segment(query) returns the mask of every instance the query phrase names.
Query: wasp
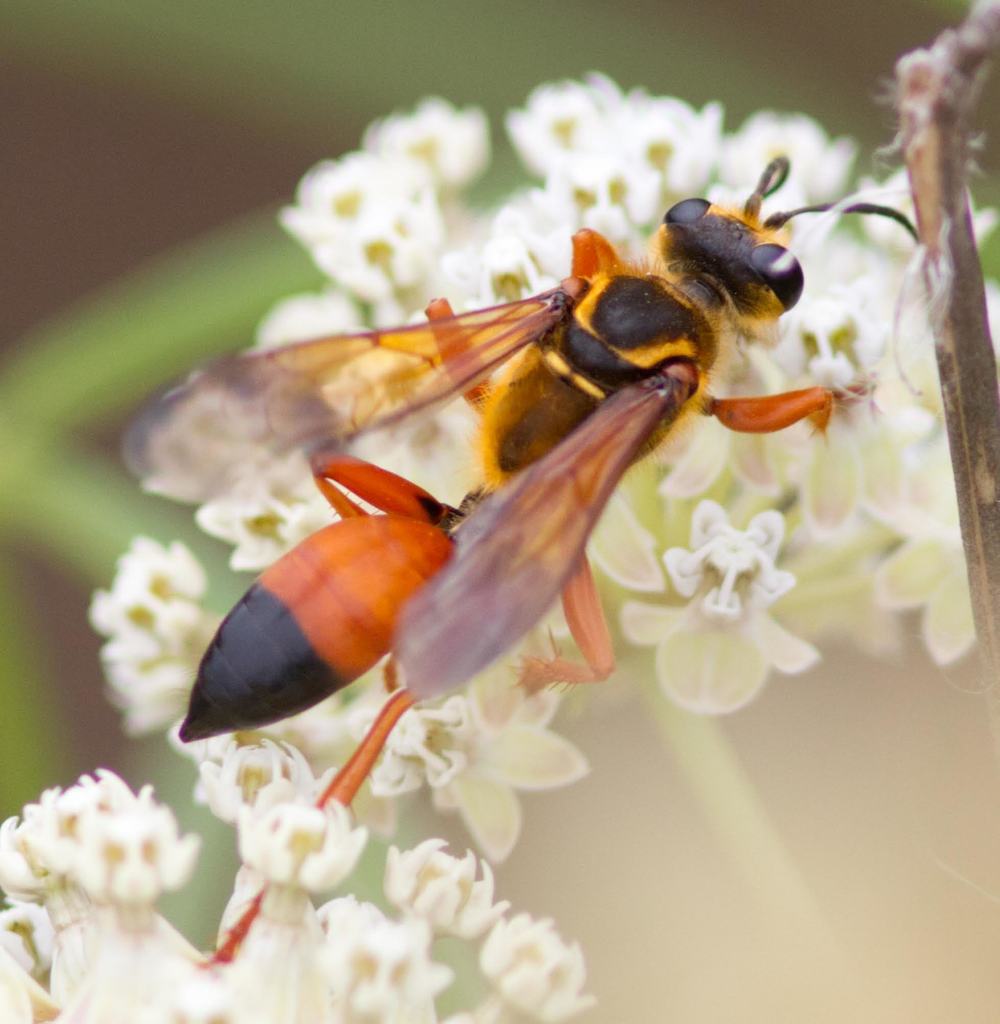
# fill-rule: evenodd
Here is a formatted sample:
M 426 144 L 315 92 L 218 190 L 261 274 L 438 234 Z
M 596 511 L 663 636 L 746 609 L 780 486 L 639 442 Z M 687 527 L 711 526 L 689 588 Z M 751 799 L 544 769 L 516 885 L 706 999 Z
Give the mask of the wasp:
M 341 518 L 305 540 L 266 570 L 227 616 L 201 662 L 181 736 L 185 741 L 268 724 L 319 702 L 391 654 L 410 703 L 454 688 L 496 659 L 537 623 L 560 594 L 570 630 L 585 661 L 529 659 L 521 675 L 526 685 L 599 680 L 613 671 L 615 655 L 585 554 L 586 541 L 625 470 L 693 416 L 711 415 L 735 431 L 772 432 L 808 418 L 822 430 L 838 396 L 821 386 L 763 397 L 714 398 L 711 377 L 744 339 L 762 339 L 802 295 L 803 271 L 784 243 L 782 227 L 794 216 L 830 208 L 821 204 L 761 217 L 762 202 L 787 179 L 789 161 L 781 156 L 769 164 L 742 208 L 725 208 L 701 198 L 687 198 L 668 209 L 643 262 L 628 261 L 599 233 L 585 228 L 574 235 L 571 275 L 548 293 L 456 316 L 445 299 L 432 301 L 425 324 L 310 340 L 280 349 L 224 356 L 154 403 L 131 428 L 125 451 L 133 469 L 161 490 L 185 500 L 205 500 L 229 486 L 237 467 L 297 449 L 305 451 L 318 487 Z M 399 476 L 352 457 L 348 447 L 360 434 L 394 425 L 463 394 L 479 411 L 478 449 L 483 485 L 456 510 Z M 898 210 L 857 203 L 841 211 L 885 215 L 916 231 Z M 368 515 L 349 494 L 384 513 Z

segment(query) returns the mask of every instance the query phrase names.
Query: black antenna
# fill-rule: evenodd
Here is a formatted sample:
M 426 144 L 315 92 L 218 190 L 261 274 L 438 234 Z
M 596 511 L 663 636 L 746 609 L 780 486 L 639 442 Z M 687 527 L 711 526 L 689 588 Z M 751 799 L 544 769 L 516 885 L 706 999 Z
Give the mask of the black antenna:
M 841 213 L 852 213 L 869 214 L 883 216 L 893 220 L 905 228 L 915 240 L 919 243 L 919 236 L 916 228 L 907 216 L 894 208 L 868 203 L 858 203 L 837 210 Z M 824 212 L 834 208 L 838 205 L 834 203 L 827 203 L 801 207 L 790 211 L 773 214 L 763 222 L 763 227 L 770 229 L 779 228 L 786 224 L 790 219 L 803 213 L 814 212 Z
M 748 198 L 744 206 L 744 216 L 755 219 L 759 214 L 763 199 L 768 197 L 780 188 L 787 179 L 790 169 L 790 162 L 788 157 L 780 156 L 775 158 L 767 165 L 754 190 Z

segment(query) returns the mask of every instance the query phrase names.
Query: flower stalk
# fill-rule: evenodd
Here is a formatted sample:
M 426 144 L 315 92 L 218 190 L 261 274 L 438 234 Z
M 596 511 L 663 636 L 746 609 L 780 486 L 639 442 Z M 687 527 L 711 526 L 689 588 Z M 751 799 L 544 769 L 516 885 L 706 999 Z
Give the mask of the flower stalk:
M 985 287 L 974 234 L 967 188 L 972 136 L 972 116 L 990 56 L 1000 44 L 1000 3 L 981 4 L 960 27 L 943 32 L 931 47 L 910 52 L 897 62 L 897 103 L 901 124 L 901 148 L 906 162 L 923 252 L 923 270 L 931 305 L 931 318 L 975 623 L 987 688 L 1000 678 L 1000 404 L 995 357 L 987 317 Z

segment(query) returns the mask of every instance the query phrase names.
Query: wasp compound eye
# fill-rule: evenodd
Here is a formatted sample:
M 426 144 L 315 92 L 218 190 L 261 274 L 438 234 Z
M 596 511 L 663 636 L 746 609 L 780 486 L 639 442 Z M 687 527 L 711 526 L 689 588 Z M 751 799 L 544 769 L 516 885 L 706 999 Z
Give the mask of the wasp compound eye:
M 767 285 L 779 300 L 786 311 L 794 307 L 801 295 L 804 284 L 803 272 L 798 262 L 784 247 L 774 244 L 767 244 L 754 247 L 750 256 L 750 264 L 752 268 Z
M 690 198 L 678 202 L 667 211 L 664 218 L 664 224 L 689 224 L 700 220 L 706 213 L 712 204 L 702 198 Z

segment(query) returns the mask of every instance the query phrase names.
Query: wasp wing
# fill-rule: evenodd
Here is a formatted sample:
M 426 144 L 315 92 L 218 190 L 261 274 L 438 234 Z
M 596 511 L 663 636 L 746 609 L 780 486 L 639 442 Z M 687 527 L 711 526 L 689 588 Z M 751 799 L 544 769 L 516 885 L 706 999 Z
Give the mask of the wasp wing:
M 275 349 L 247 352 L 225 357 L 196 372 L 187 381 L 158 398 L 132 423 L 125 440 L 125 460 L 149 488 L 183 500 L 202 501 L 227 490 L 242 473 L 295 449 L 339 448 L 363 431 L 389 425 L 417 411 L 426 409 L 480 382 L 516 352 L 540 338 L 561 319 L 572 300 L 568 291 L 558 288 L 532 298 L 407 327 L 319 338 Z
M 586 542 L 615 486 L 660 422 L 674 418 L 692 391 L 691 380 L 666 375 L 632 385 L 607 399 L 570 436 L 496 492 L 487 497 L 455 534 L 456 551 L 447 564 L 405 605 L 392 650 L 405 673 L 406 686 L 419 698 L 429 697 L 459 685 L 496 659 L 542 618 L 569 579 L 585 549 Z

